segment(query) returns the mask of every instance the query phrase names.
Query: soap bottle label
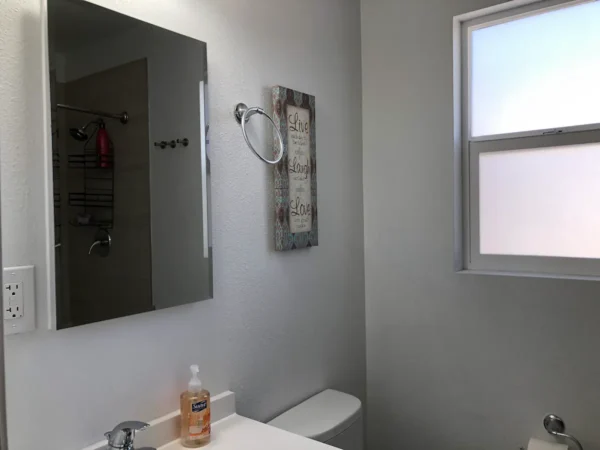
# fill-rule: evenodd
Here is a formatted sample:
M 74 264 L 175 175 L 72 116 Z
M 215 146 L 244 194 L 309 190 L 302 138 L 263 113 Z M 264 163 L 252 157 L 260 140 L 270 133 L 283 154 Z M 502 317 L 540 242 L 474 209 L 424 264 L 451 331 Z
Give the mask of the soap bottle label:
M 189 416 L 189 437 L 192 439 L 197 439 L 209 436 L 211 431 L 210 420 L 210 411 L 207 400 L 203 400 L 201 401 L 192 403 L 191 408 L 191 413 Z

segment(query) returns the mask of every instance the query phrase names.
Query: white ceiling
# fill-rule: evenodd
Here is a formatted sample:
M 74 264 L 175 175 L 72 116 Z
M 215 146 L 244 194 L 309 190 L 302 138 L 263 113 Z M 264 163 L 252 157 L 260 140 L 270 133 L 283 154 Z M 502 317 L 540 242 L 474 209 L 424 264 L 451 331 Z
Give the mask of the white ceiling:
M 48 0 L 48 26 L 52 44 L 54 51 L 62 52 L 74 47 L 123 32 L 136 26 L 140 22 L 132 18 L 115 12 L 108 9 L 91 4 L 82 0 Z

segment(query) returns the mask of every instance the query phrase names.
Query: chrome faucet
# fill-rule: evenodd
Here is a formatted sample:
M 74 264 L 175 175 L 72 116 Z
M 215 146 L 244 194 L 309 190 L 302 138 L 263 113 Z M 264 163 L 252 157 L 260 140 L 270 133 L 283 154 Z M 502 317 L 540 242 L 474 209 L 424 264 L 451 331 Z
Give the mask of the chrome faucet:
M 96 232 L 95 240 L 89 248 L 88 255 L 91 255 L 97 245 L 98 247 L 103 249 L 102 252 L 99 252 L 99 256 L 106 257 L 110 252 L 112 244 L 112 239 L 108 230 L 101 228 Z
M 142 431 L 151 426 L 147 423 L 139 421 L 127 421 L 119 424 L 111 431 L 105 433 L 105 437 L 107 438 L 108 442 L 106 449 L 109 450 L 115 449 L 124 450 L 134 450 L 134 442 L 135 436 L 138 431 Z M 138 450 L 157 450 L 150 447 L 146 447 Z

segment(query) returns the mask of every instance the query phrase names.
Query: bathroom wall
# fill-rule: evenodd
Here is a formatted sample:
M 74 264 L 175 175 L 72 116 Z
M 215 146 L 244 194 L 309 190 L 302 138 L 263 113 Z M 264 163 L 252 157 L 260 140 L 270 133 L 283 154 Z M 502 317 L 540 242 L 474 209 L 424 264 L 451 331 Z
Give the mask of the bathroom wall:
M 186 386 L 188 364 L 199 361 L 205 384 L 215 393 L 232 388 L 238 395 L 238 412 L 264 421 L 325 387 L 334 387 L 364 397 L 365 365 L 361 125 L 360 14 L 358 0 L 262 0 L 253 2 L 196 0 L 105 0 L 103 4 L 207 42 L 210 81 L 214 270 L 215 298 L 209 301 L 56 332 L 39 331 L 6 339 L 10 448 L 29 450 L 38 447 L 42 436 L 46 448 L 76 449 L 101 439 L 102 433 L 123 419 L 149 420 L 178 408 L 178 393 Z M 40 0 L 9 0 L 3 4 L 0 25 L 0 124 L 3 266 L 35 263 L 38 308 L 49 295 L 44 266 L 50 261 L 45 242 L 49 235 L 44 219 L 44 153 L 42 81 L 47 75 L 41 65 Z M 318 115 L 319 196 L 321 247 L 283 254 L 273 252 L 271 170 L 248 151 L 231 113 L 236 102 L 269 106 L 268 87 L 280 83 L 316 95 Z
M 453 183 L 452 16 L 500 3 L 493 0 L 362 0 L 365 242 L 368 361 L 368 432 L 371 449 L 383 450 L 400 448 L 514 450 L 526 445 L 531 435 L 545 436 L 541 422 L 547 412 L 563 414 L 569 430 L 581 439 L 586 449 L 600 449 L 600 431 L 596 420 L 600 406 L 600 364 L 597 357 L 600 338 L 600 284 L 592 282 L 488 276 L 460 275 L 453 272 Z

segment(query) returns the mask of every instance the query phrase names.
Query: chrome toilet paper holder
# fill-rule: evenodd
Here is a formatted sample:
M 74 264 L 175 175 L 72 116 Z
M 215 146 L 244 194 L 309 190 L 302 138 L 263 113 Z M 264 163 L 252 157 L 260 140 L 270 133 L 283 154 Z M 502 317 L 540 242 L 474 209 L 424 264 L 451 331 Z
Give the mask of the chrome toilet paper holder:
M 573 444 L 577 450 L 583 450 L 582 446 L 578 439 L 573 436 L 569 434 L 565 433 L 566 427 L 564 420 L 558 416 L 554 414 L 549 414 L 544 417 L 543 423 L 544 427 L 548 433 L 556 437 L 562 438 L 568 441 Z
M 569 434 L 565 433 L 566 427 L 563 419 L 558 416 L 554 414 L 549 414 L 544 417 L 543 423 L 544 427 L 548 433 L 556 437 L 560 437 L 573 443 L 578 450 L 583 450 L 581 443 L 573 436 Z

